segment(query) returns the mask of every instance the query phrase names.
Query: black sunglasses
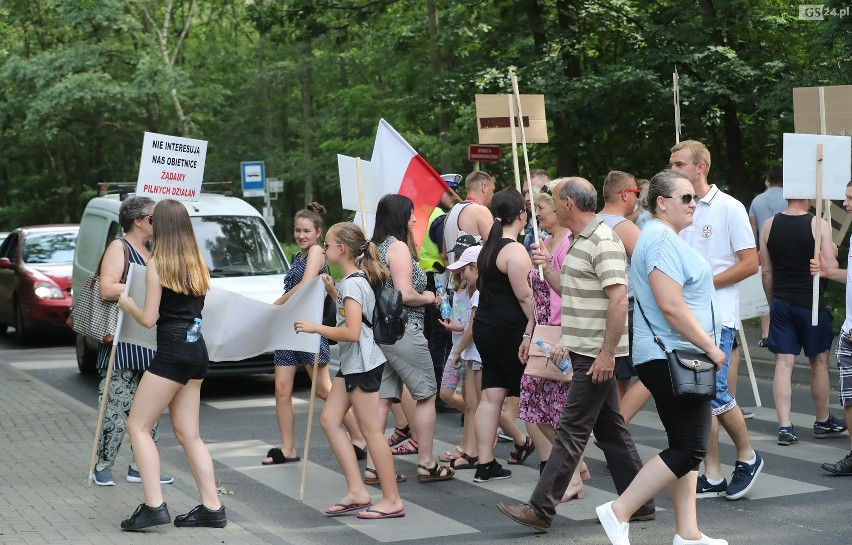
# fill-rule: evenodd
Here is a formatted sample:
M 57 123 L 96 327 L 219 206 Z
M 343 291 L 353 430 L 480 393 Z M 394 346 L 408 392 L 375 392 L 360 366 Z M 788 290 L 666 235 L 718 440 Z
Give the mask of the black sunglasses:
M 686 205 L 690 204 L 693 200 L 697 203 L 698 199 L 697 195 L 689 194 L 685 194 L 679 197 L 681 202 Z M 663 196 L 663 198 L 676 198 L 678 197 L 668 196 Z
M 153 225 L 153 215 L 151 214 L 147 214 L 149 215 L 142 216 L 144 217 L 139 219 L 147 219 L 149 224 Z
M 553 196 L 552 191 L 547 185 L 541 185 L 543 186 L 539 187 L 539 192 L 548 195 L 552 197 Z

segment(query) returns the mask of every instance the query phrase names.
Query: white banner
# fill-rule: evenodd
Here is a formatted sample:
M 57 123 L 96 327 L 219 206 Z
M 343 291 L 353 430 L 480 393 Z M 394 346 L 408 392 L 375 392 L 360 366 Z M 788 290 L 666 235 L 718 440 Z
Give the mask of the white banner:
M 739 290 L 740 316 L 740 321 L 769 314 L 769 308 L 762 283 L 762 268 L 759 268 L 757 273 L 741 281 L 738 286 Z
M 136 192 L 136 196 L 145 196 L 157 200 L 167 198 L 179 200 L 197 200 L 201 189 L 206 157 L 207 141 L 172 136 L 145 132 L 143 142 Z
M 276 350 L 290 350 L 314 353 L 319 352 L 320 338 L 318 334 L 295 333 L 294 328 L 295 319 L 303 319 L 318 323 L 322 322 L 325 288 L 321 278 L 317 277 L 299 290 L 283 305 L 267 304 L 221 288 L 211 288 L 206 297 L 202 315 L 202 333 L 206 343 L 210 361 L 239 361 Z M 131 317 L 125 316 L 118 334 L 121 341 L 136 344 L 156 350 L 156 326 L 150 329 L 143 328 Z M 144 304 L 145 288 L 145 268 L 132 263 L 128 276 L 129 295 L 140 307 Z

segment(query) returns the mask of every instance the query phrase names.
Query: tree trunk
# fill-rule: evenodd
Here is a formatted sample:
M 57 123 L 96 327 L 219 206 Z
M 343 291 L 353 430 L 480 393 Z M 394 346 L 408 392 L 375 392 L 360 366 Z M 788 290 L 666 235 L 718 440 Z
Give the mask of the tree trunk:
M 438 36 L 438 16 L 436 4 L 436 0 L 426 0 L 428 16 L 428 28 L 431 46 L 431 69 L 435 88 L 440 96 L 443 88 L 443 63 L 440 42 Z M 449 140 L 450 118 L 446 101 L 439 96 L 437 105 L 438 111 L 437 115 L 439 135 L 441 146 L 441 170 L 446 173 L 452 171 L 452 164 Z

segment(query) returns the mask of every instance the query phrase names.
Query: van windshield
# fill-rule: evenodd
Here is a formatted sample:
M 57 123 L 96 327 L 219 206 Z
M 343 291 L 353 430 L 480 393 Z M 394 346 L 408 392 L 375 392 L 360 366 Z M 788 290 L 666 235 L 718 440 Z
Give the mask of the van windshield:
M 191 218 L 203 259 L 210 270 L 211 277 L 245 276 L 285 274 L 287 270 L 286 260 L 268 228 L 261 218 L 246 216 L 205 216 Z

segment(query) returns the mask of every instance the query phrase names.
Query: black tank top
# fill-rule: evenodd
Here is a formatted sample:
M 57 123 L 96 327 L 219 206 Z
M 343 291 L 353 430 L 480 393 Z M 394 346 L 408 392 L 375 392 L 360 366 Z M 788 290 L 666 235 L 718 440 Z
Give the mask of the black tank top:
M 514 329 L 525 328 L 527 319 L 513 291 L 508 275 L 500 271 L 496 263 L 500 251 L 507 245 L 515 241 L 508 238 L 502 238 L 498 243 L 487 266 L 489 279 L 488 288 L 480 292 L 480 300 L 474 320 L 489 325 Z
M 796 216 L 779 213 L 774 216 L 770 232 L 766 242 L 772 266 L 772 297 L 799 307 L 808 308 L 812 307 L 813 280 L 809 270 L 810 261 L 813 257 L 815 242 L 811 227 L 814 216 L 810 213 Z M 820 282 L 818 303 L 820 309 L 826 309 L 823 295 L 827 281 L 823 278 Z
M 204 305 L 205 295 L 195 296 L 179 294 L 163 286 L 161 299 L 159 309 L 159 317 L 157 321 L 157 326 L 171 322 L 192 322 L 197 316 L 199 319 Z

